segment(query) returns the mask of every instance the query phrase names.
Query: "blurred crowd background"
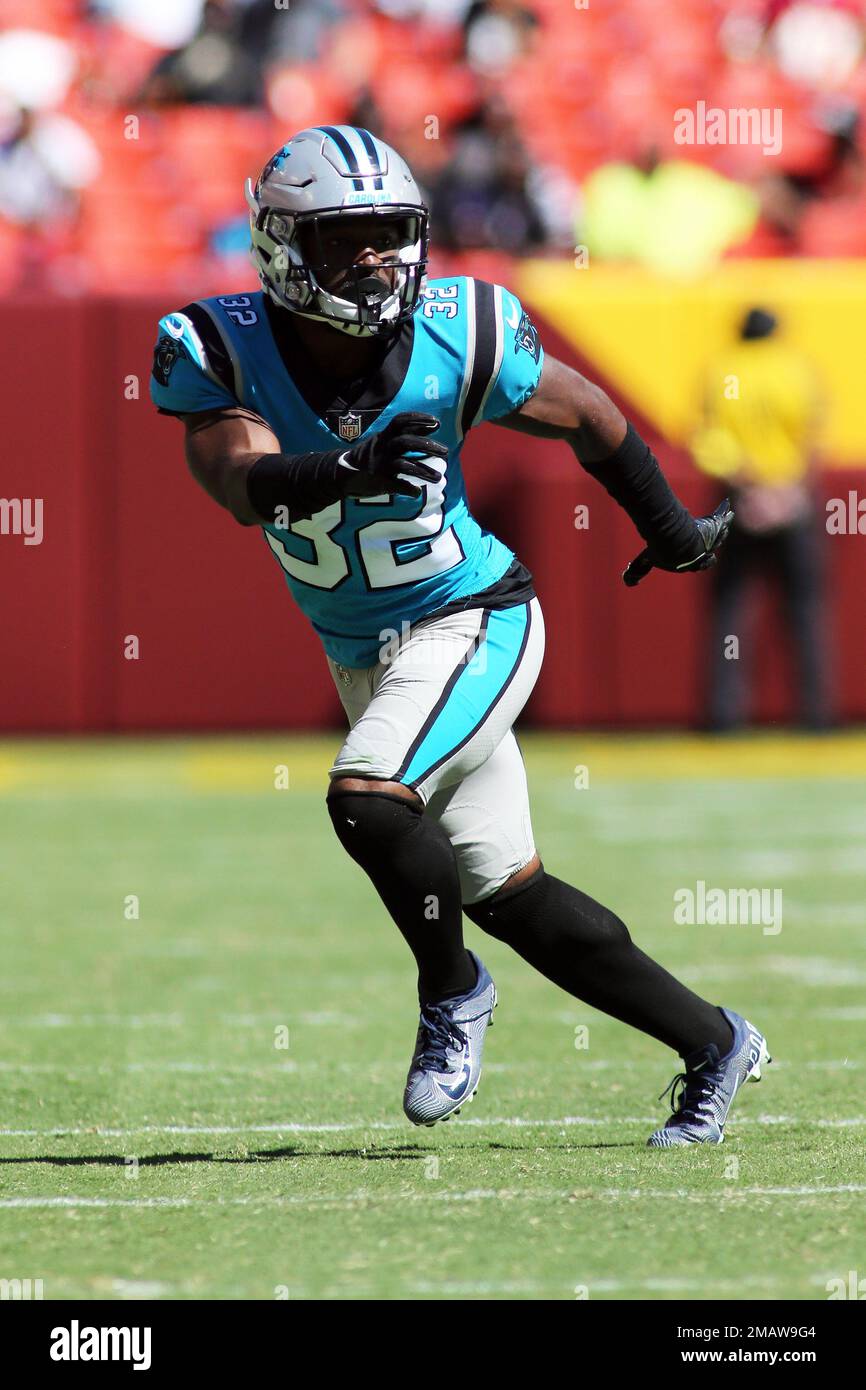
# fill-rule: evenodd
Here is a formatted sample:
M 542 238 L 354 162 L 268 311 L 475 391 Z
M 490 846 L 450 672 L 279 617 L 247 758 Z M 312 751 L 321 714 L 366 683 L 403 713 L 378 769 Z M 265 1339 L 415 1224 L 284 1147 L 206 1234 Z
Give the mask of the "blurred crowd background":
M 448 259 L 480 247 L 509 254 L 562 255 L 580 247 L 600 259 L 639 262 L 674 272 L 705 269 L 724 256 L 857 256 L 866 253 L 866 196 L 862 144 L 866 84 L 864 4 L 854 0 L 590 0 L 179 0 L 0 0 L 0 289 L 39 285 L 64 293 L 131 292 L 189 282 L 222 283 L 246 263 L 247 231 L 241 185 L 290 134 L 308 124 L 348 122 L 368 126 L 400 149 L 414 169 L 433 207 L 435 255 Z M 703 101 L 719 107 L 780 109 L 785 123 L 782 149 L 769 157 L 758 144 L 676 144 L 673 113 Z

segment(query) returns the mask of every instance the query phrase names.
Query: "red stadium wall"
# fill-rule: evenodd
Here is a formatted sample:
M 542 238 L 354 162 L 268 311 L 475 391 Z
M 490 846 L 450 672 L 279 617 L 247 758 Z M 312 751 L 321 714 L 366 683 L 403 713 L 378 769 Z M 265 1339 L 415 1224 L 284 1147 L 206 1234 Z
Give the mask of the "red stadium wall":
M 21 300 L 3 303 L 0 357 L 5 433 L 2 497 L 44 499 L 43 543 L 25 546 L 22 535 L 0 534 L 4 618 L 1 639 L 0 729 L 7 732 L 310 728 L 339 722 L 342 715 L 317 641 L 288 596 L 281 574 L 258 531 L 240 528 L 200 493 L 183 464 L 180 425 L 155 413 L 147 392 L 155 319 L 170 306 L 163 302 Z M 625 591 L 618 576 L 637 545 L 629 522 L 575 463 L 564 447 L 488 426 L 470 436 L 465 453 L 467 481 L 476 511 L 513 546 L 534 572 L 547 621 L 548 657 L 528 714 L 547 726 L 685 724 L 700 720 L 707 583 L 654 575 L 636 591 Z M 866 654 L 858 635 L 863 593 L 855 536 L 828 542 L 830 609 L 840 714 L 850 719 L 866 718 Z M 788 715 L 792 675 L 769 608 L 761 629 L 757 715 L 764 720 Z M 688 505 L 702 510 L 711 500 L 707 485 L 638 418 Z M 825 494 L 844 496 L 864 475 L 847 470 L 825 475 Z M 568 359 L 573 353 L 543 327 L 547 348 Z M 575 506 L 590 507 L 589 529 L 574 529 Z M 130 636 L 138 639 L 138 658 L 127 660 L 123 647 Z

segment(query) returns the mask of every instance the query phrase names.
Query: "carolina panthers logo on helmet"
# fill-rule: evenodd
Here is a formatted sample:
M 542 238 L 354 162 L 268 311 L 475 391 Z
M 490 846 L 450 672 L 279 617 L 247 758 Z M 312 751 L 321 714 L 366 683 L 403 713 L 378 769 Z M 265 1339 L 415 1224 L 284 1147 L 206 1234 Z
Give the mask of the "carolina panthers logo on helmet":
M 290 156 L 291 152 L 285 145 L 276 151 L 264 167 L 259 178 L 256 190 L 260 190 L 271 174 L 278 169 L 284 160 Z
M 541 346 L 538 332 L 526 311 L 524 311 L 517 328 L 515 339 L 515 353 L 522 348 L 529 352 L 537 364 L 540 358 Z
M 175 363 L 180 355 L 180 347 L 178 341 L 167 336 L 163 335 L 159 339 L 154 350 L 153 367 L 153 375 L 157 382 L 164 386 L 168 386 L 171 372 Z

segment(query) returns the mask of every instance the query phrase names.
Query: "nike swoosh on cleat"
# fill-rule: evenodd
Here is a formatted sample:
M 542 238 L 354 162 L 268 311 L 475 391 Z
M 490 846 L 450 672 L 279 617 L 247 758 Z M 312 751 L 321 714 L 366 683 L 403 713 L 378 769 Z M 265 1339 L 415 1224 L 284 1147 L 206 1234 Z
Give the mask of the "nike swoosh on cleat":
M 452 1086 L 444 1086 L 442 1082 L 437 1080 L 436 1085 L 443 1093 L 451 1099 L 458 1100 L 463 1096 L 467 1088 L 471 1072 L 471 1064 L 469 1060 L 464 1063 L 462 1075 L 459 1080 Z

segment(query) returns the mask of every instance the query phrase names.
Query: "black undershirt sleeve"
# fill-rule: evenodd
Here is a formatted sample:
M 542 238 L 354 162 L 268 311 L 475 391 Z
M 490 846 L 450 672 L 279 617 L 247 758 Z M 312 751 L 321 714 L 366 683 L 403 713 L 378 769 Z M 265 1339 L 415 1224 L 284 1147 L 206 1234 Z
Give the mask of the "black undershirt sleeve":
M 304 519 L 345 496 L 344 483 L 346 474 L 339 463 L 343 451 L 335 450 L 323 453 L 310 453 L 294 456 L 277 454 L 261 456 L 248 472 L 246 482 L 249 501 L 262 520 L 272 524 L 279 508 L 286 509 L 289 522 Z
M 602 460 L 582 463 L 583 468 L 603 485 L 609 494 L 627 513 L 647 544 L 659 558 L 674 565 L 681 564 L 697 557 L 704 550 L 704 542 L 691 515 L 674 494 L 650 448 L 629 422 L 625 438 L 615 452 Z

